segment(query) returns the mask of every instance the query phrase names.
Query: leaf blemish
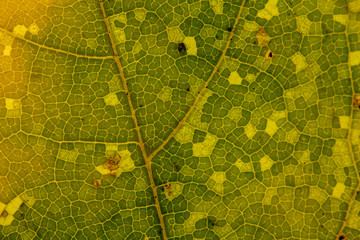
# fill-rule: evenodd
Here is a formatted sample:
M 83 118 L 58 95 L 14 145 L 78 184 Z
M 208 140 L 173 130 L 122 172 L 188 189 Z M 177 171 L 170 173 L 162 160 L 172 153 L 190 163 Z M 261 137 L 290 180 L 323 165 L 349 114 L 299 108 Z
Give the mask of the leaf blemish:
M 267 52 L 265 57 L 269 59 L 271 59 L 273 56 L 273 52 L 271 50 L 267 50 L 269 51 Z
M 347 238 L 343 235 L 341 235 L 340 237 L 339 235 L 339 240 L 345 240 Z
M 114 154 L 116 155 L 110 156 L 107 158 L 107 166 L 110 171 L 111 171 L 115 170 L 119 168 L 119 165 L 121 160 L 121 156 L 118 154 Z
M 257 32 L 256 37 L 258 45 L 258 46 L 263 47 L 267 45 L 270 41 L 271 40 L 269 36 L 263 27 L 260 27 Z
M 355 109 L 359 109 L 360 107 L 360 95 L 359 94 L 355 94 L 353 100 L 353 106 Z
M 184 43 L 182 42 L 177 45 L 177 49 L 179 53 L 186 53 L 186 47 Z
M 5 210 L 4 209 L 0 216 L 1 217 L 6 217 L 8 214 L 9 213 Z
M 94 180 L 93 185 L 95 188 L 100 188 L 101 186 L 101 182 L 98 180 Z

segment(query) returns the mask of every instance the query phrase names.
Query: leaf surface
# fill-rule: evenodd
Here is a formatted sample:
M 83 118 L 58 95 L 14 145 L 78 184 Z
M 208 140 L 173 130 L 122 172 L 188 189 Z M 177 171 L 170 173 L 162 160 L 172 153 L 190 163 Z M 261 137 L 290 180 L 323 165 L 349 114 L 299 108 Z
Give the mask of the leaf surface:
M 45 0 L 4 0 L 0 5 L 0 239 L 360 239 L 359 149 L 360 139 L 360 46 L 359 1 L 227 0 L 150 1 L 132 0 Z

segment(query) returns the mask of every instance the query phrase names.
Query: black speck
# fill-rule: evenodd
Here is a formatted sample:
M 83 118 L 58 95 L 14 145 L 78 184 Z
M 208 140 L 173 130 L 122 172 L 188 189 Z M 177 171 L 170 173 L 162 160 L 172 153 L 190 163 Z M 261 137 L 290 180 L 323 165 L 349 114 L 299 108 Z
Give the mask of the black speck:
M 190 90 L 190 88 L 187 88 L 186 91 L 189 92 Z
M 218 35 L 215 35 L 215 38 L 218 39 L 219 38 Z
M 186 53 L 186 48 L 185 44 L 181 42 L 181 43 L 178 44 L 177 49 L 179 53 Z
M 344 240 L 345 238 L 344 234 L 343 236 L 342 234 L 339 238 L 339 240 Z
M 143 107 L 143 105 L 139 105 L 139 107 Z
M 228 27 L 225 29 L 229 32 L 231 32 L 232 31 L 232 27 Z
M 273 56 L 272 52 L 270 52 L 269 55 L 270 58 L 274 57 Z
M 253 44 L 256 44 L 256 41 L 254 41 Z

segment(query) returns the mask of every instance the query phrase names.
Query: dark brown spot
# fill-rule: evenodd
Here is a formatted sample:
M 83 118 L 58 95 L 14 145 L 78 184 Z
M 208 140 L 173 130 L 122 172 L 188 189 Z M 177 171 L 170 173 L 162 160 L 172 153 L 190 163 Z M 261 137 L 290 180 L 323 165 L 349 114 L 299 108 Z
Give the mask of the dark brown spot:
M 182 42 L 180 43 L 178 43 L 177 48 L 178 52 L 181 53 L 186 53 L 186 47 L 184 43 Z
M 340 237 L 339 235 L 339 240 L 345 240 L 347 238 L 343 235 L 341 235 Z
M 273 52 L 269 50 L 266 54 L 266 58 L 270 58 L 270 60 L 273 56 Z

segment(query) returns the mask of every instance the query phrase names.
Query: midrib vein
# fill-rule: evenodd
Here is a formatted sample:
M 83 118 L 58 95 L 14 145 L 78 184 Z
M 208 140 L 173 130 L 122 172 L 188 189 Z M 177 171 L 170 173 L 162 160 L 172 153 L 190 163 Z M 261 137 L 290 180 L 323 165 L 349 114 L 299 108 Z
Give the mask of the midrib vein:
M 81 58 L 96 59 L 102 60 L 107 59 L 112 59 L 115 57 L 113 56 L 91 56 L 83 55 L 71 52 L 66 51 L 61 49 L 51 47 L 41 44 L 37 43 L 19 35 L 13 33 L 4 28 L 0 28 L 0 31 L 4 32 L 6 34 L 10 35 L 11 37 L 19 39 L 24 41 L 30 44 L 32 44 L 40 48 L 49 50 L 55 52 L 61 53 Z
M 165 226 L 162 213 L 161 214 L 160 204 L 152 172 L 151 165 L 151 159 L 147 155 L 142 137 L 138 123 L 133 105 L 131 100 L 129 91 L 127 85 L 126 80 L 116 47 L 110 27 L 109 23 L 108 18 L 105 11 L 102 0 L 99 0 L 100 5 L 108 33 L 111 43 L 112 48 L 114 53 L 114 59 L 117 65 L 127 98 L 135 126 L 139 141 L 139 143 L 146 165 L 146 167 L 154 197 L 155 201 L 155 205 L 160 222 L 163 238 L 164 240 L 168 240 L 166 233 Z
M 212 79 L 218 70 L 218 69 L 222 62 L 225 57 L 226 52 L 232 40 L 233 34 L 234 36 L 234 31 L 240 19 L 241 14 L 246 0 L 243 0 L 233 26 L 231 31 L 227 42 L 221 56 L 220 57 L 210 76 L 209 77 L 198 95 L 194 101 L 194 102 L 187 113 L 186 113 L 184 117 L 163 143 L 149 156 L 150 162 L 154 156 L 160 151 L 164 148 L 164 147 L 169 141 L 178 131 L 184 124 L 189 116 L 195 108 L 197 104 L 203 95 L 209 83 Z

